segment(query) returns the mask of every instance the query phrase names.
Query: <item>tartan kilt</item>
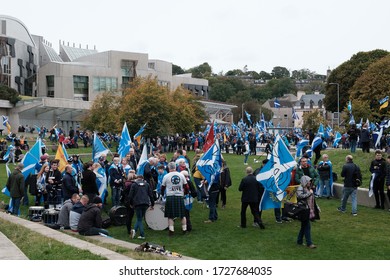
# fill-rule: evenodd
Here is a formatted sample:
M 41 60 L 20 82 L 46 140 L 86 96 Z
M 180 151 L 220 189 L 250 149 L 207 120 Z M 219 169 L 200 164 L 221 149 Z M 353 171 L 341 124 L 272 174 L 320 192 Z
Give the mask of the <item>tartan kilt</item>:
M 165 210 L 164 217 L 171 218 L 181 218 L 185 217 L 185 211 L 184 200 L 182 196 L 167 196 L 165 206 Z

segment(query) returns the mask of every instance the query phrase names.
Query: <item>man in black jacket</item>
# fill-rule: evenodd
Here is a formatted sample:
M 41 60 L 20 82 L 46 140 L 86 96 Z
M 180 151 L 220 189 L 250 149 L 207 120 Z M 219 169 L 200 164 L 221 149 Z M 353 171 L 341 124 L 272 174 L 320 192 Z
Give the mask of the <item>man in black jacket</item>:
M 65 174 L 64 174 L 62 183 L 63 197 L 64 201 L 70 199 L 74 193 L 79 193 L 79 190 L 76 184 L 76 180 L 75 179 L 72 175 L 72 166 L 70 165 L 66 165 L 65 170 Z
M 345 213 L 346 208 L 346 204 L 349 196 L 351 196 L 352 204 L 352 215 L 357 217 L 357 191 L 356 178 L 361 180 L 361 174 L 360 169 L 357 165 L 353 163 L 353 159 L 352 155 L 346 155 L 346 162 L 342 169 L 341 175 L 344 179 L 343 195 L 340 208 L 338 206 L 338 211 Z M 357 178 L 355 174 L 358 174 Z
M 103 234 L 104 235 L 109 235 L 108 231 L 102 228 L 102 219 L 101 215 L 102 201 L 100 197 L 95 197 L 91 204 L 88 204 L 82 213 L 78 225 L 78 230 L 80 235 L 86 235 L 86 236 Z
M 91 161 L 84 164 L 83 172 L 82 173 L 82 177 L 81 181 L 83 194 L 88 196 L 90 200 L 92 200 L 98 195 L 99 195 L 98 189 L 96 181 L 96 175 L 93 171 L 92 164 L 94 163 Z
M 386 174 L 386 163 L 385 159 L 383 159 L 381 150 L 376 150 L 375 153 L 375 159 L 371 162 L 370 169 L 371 174 L 372 172 L 373 187 L 373 191 L 376 203 L 376 204 L 375 208 L 380 209 L 384 209 L 385 196 L 384 191 L 384 186 Z
M 254 220 L 256 224 L 258 224 L 261 229 L 265 229 L 264 225 L 260 217 L 259 207 L 259 199 L 263 196 L 264 189 L 260 183 L 256 179 L 256 175 L 253 175 L 253 171 L 252 167 L 247 167 L 246 172 L 247 176 L 242 179 L 238 190 L 242 192 L 241 200 L 242 204 L 241 209 L 241 223 L 240 228 L 246 228 L 246 210 L 249 205 L 252 215 L 254 216 Z

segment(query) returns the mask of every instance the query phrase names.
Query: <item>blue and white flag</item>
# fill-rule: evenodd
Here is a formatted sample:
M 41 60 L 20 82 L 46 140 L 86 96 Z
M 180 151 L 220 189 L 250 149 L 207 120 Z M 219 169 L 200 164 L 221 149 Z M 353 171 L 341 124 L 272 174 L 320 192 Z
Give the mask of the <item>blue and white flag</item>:
M 104 201 L 106 196 L 107 196 L 108 191 L 107 190 L 107 178 L 106 173 L 103 167 L 99 167 L 95 172 L 96 176 L 96 182 L 99 193 L 100 198 Z
M 9 145 L 6 152 L 3 157 L 3 161 L 6 161 L 4 162 L 8 161 L 11 151 L 14 147 L 12 144 L 10 145 Z
M 350 113 L 352 113 L 352 104 L 350 99 L 347 107 L 347 108 Z
M 316 147 L 318 147 L 320 144 L 321 146 L 323 141 L 321 136 L 319 135 L 318 135 L 313 139 L 312 146 L 311 150 L 314 151 Z
M 295 158 L 300 158 L 302 154 L 302 150 L 305 146 L 309 145 L 309 140 L 307 139 L 303 139 L 301 140 L 297 143 L 296 150 L 296 154 Z
M 141 142 L 141 136 L 145 129 L 146 125 L 146 123 L 145 123 L 134 136 L 135 137 L 133 137 L 136 142 L 137 140 L 138 146 L 139 146 Z
M 147 151 L 147 146 L 148 145 L 144 144 L 142 153 L 139 160 L 136 170 L 136 174 L 138 175 L 142 175 L 144 174 L 144 170 L 145 166 L 148 162 Z
M 120 158 L 124 158 L 129 153 L 131 145 L 131 139 L 126 122 L 125 122 L 123 126 L 123 127 L 120 140 L 119 145 L 118 151 Z
M 221 173 L 222 162 L 221 149 L 220 151 L 219 141 L 215 141 L 213 145 L 209 148 L 197 162 L 196 165 L 199 171 L 207 181 L 209 185 L 208 184 L 208 189 L 210 189 L 211 185 L 216 181 L 219 179 L 220 171 Z
M 375 145 L 374 143 L 374 146 L 377 150 L 378 149 L 380 148 L 380 141 L 382 137 L 384 129 L 384 128 L 382 125 L 379 130 L 380 131 L 374 131 L 372 134 Z
M 110 152 L 103 144 L 96 132 L 94 132 L 93 146 L 92 149 L 92 158 L 93 162 L 97 162 L 99 161 L 99 157 L 103 155 L 107 155 Z
M 322 123 L 320 123 L 317 134 L 321 136 L 324 136 L 324 128 Z
M 299 120 L 299 117 L 294 108 L 292 108 L 292 118 L 295 120 Z
M 274 103 L 274 108 L 280 108 L 281 106 L 279 101 L 275 98 Z
M 350 119 L 349 123 L 350 125 L 355 124 L 354 116 L 352 114 L 350 115 Z
M 333 147 L 336 148 L 337 148 L 340 141 L 342 137 L 341 133 L 340 132 L 336 132 L 335 138 L 333 142 Z
M 246 110 L 245 112 L 246 116 L 248 121 L 249 121 L 250 125 L 251 123 L 252 125 L 251 116 Z
M 272 153 L 270 159 L 262 169 L 256 178 L 264 187 L 267 191 L 273 192 L 280 202 L 285 196 L 284 190 L 288 187 L 291 179 L 291 171 L 293 167 L 297 165 L 297 163 L 294 159 L 286 146 L 284 142 L 278 134 L 276 137 L 275 142 L 272 149 Z
M 39 137 L 36 142 L 30 150 L 26 153 L 21 162 L 25 165 L 22 171 L 23 174 L 25 179 L 26 180 L 28 176 L 32 173 L 33 175 L 35 172 L 35 164 L 39 162 L 42 155 L 41 139 Z

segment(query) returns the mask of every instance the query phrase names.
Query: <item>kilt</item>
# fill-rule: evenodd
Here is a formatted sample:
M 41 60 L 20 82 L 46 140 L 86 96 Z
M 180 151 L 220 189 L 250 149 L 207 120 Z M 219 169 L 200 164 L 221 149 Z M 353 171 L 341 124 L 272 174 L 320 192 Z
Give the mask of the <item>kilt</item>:
M 171 218 L 181 218 L 185 217 L 185 211 L 184 200 L 182 196 L 167 196 L 165 206 L 165 210 L 164 217 Z

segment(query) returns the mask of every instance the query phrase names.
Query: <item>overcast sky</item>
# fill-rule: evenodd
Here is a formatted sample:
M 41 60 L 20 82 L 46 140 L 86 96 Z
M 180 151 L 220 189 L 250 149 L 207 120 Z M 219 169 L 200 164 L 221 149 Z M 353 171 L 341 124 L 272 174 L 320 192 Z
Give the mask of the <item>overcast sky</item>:
M 113 0 L 109 1 L 93 0 L 68 0 L 64 1 L 42 0 L 14 0 L 1 7 L 0 14 L 11 16 L 19 19 L 25 24 L 31 34 L 40 35 L 53 44 L 54 49 L 58 50 L 59 40 L 91 48 L 95 46 L 98 51 L 115 50 L 133 52 L 148 53 L 150 59 L 158 59 L 168 61 L 187 69 L 208 62 L 214 73 L 236 69 L 243 69 L 246 64 L 249 70 L 271 72 L 274 66 L 283 66 L 291 71 L 306 68 L 319 74 L 326 74 L 327 68 L 334 69 L 357 52 L 378 49 L 390 50 L 390 38 L 389 34 L 390 20 L 390 0 L 357 0 L 353 1 L 335 0 L 242 0 L 238 1 L 228 0 Z

